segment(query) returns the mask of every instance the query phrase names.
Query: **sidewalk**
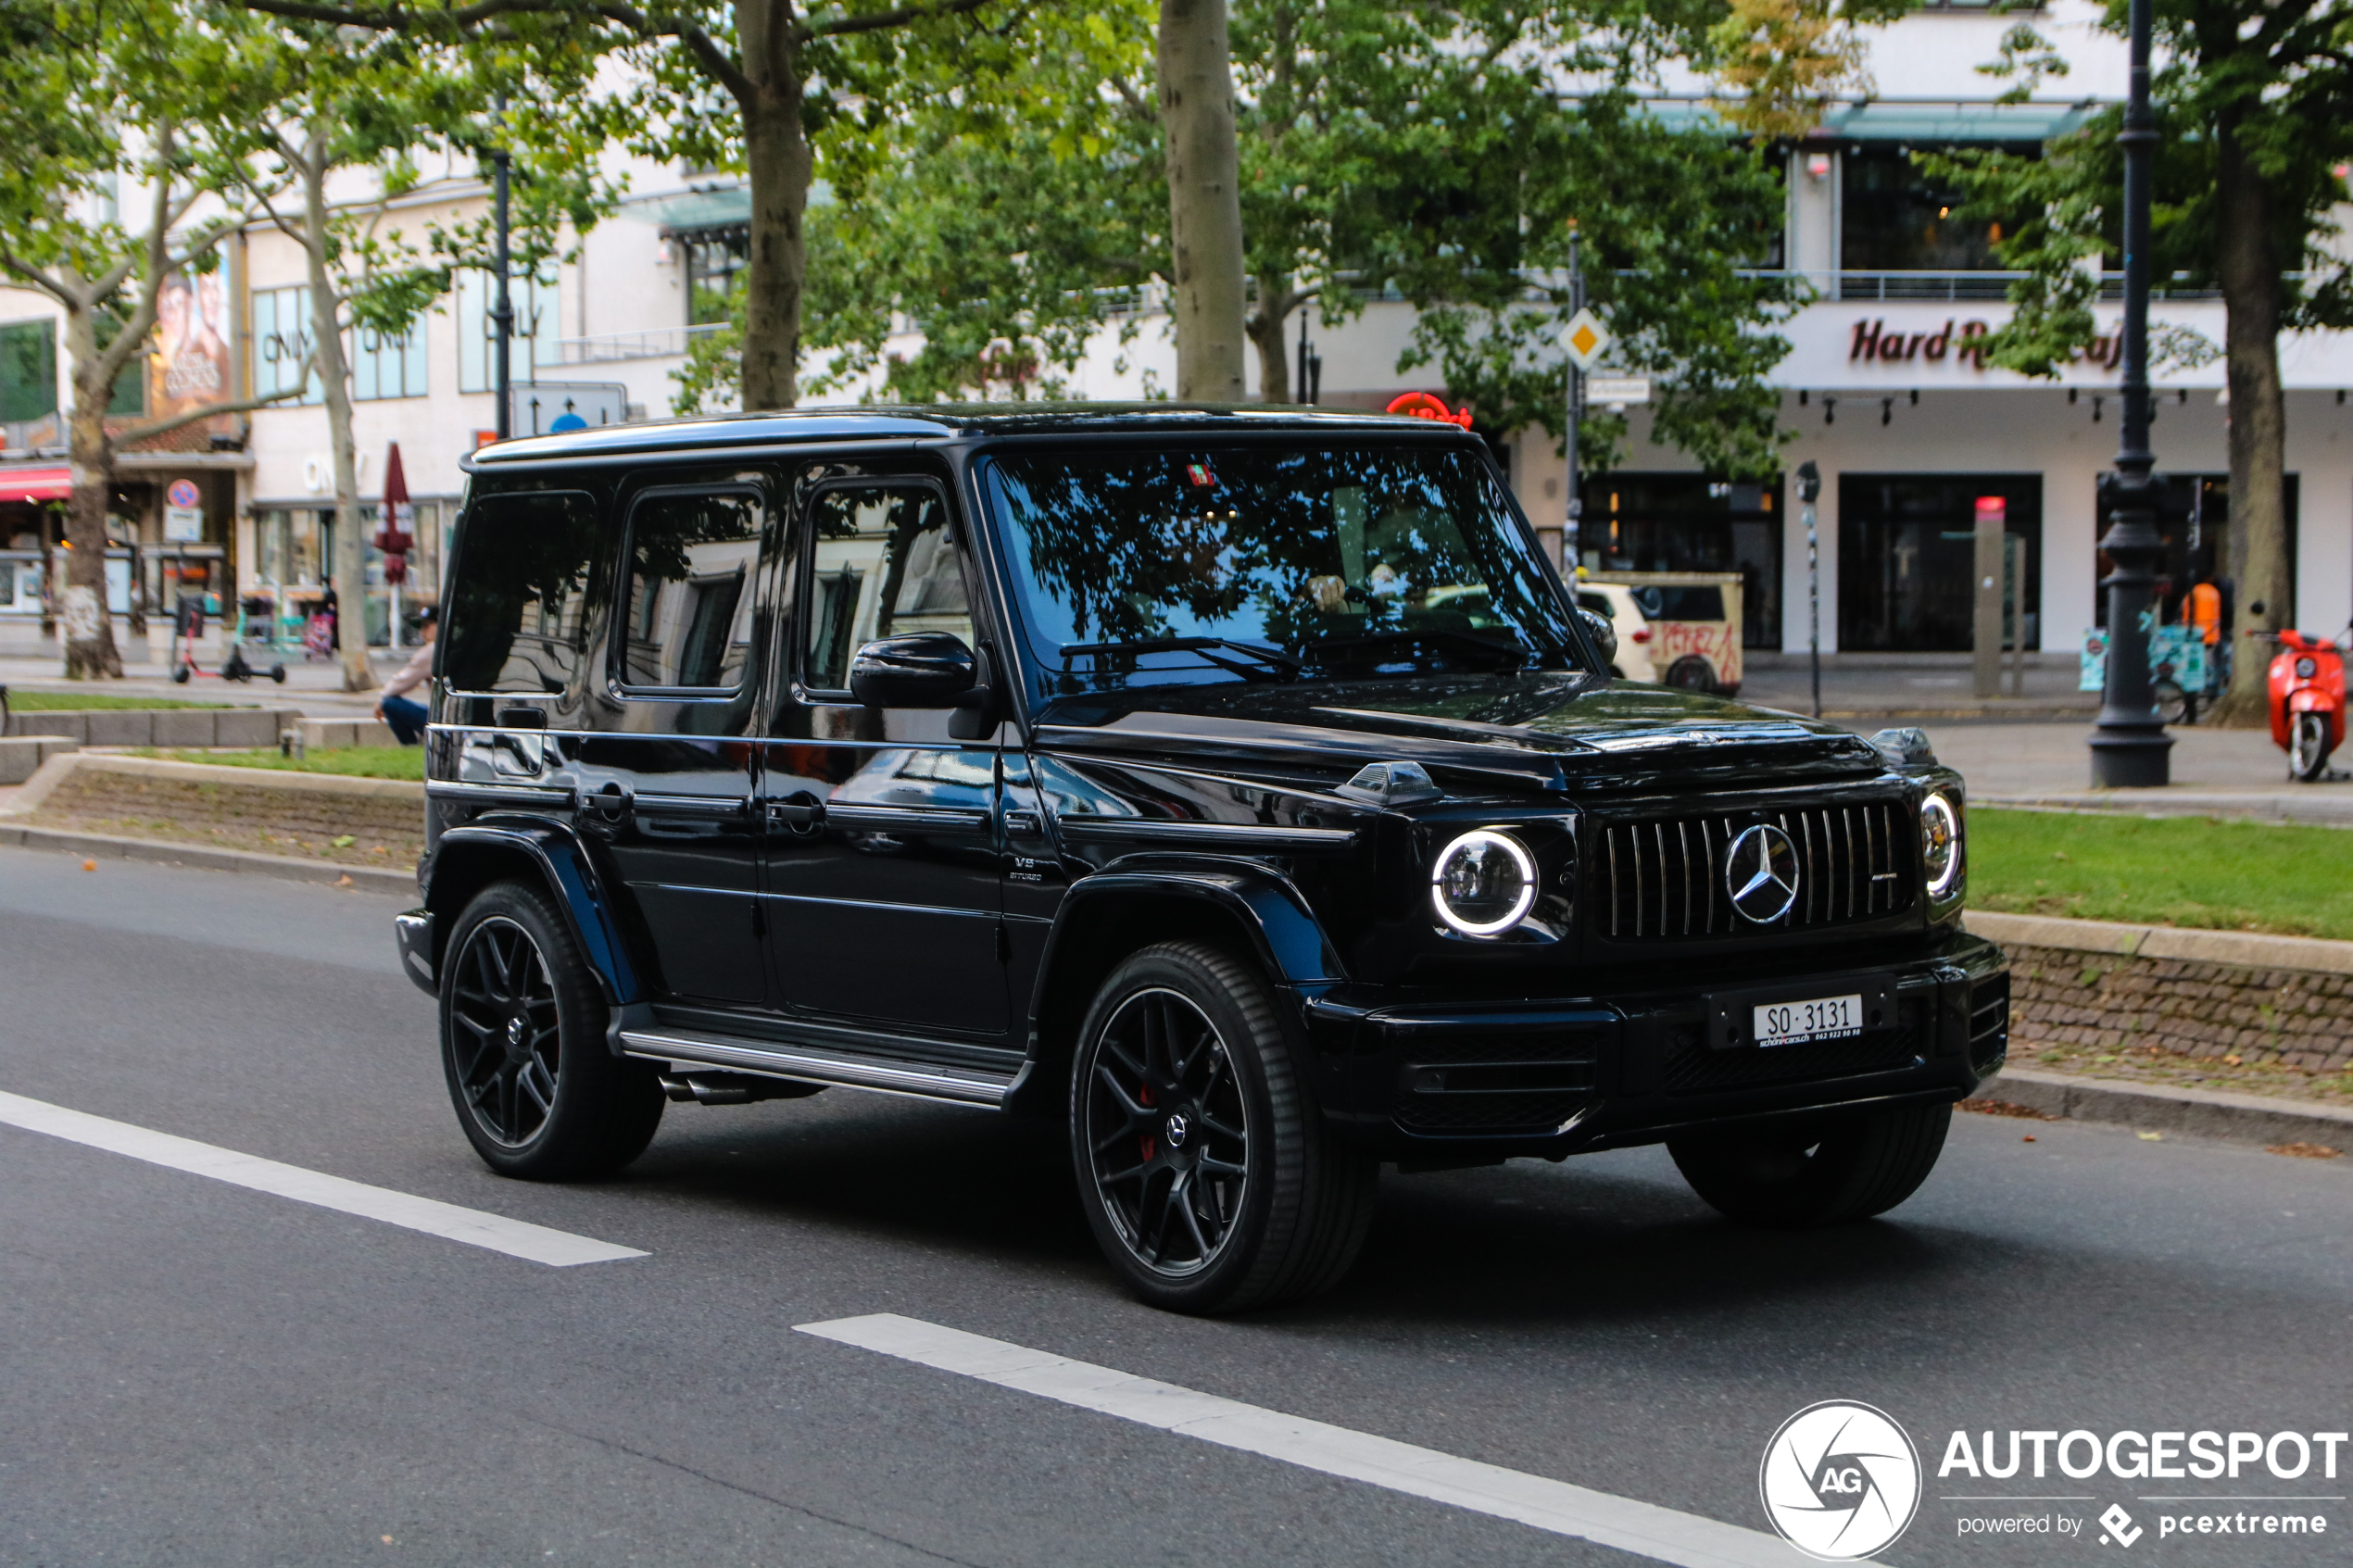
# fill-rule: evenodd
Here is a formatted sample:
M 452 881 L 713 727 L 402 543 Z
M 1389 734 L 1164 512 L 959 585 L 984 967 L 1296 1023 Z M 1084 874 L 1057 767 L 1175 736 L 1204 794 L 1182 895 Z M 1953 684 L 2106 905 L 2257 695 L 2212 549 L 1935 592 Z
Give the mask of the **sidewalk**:
M 2090 719 L 2033 722 L 1921 722 L 1941 759 L 1964 773 L 1972 803 L 2170 815 L 2226 815 L 2327 825 L 2353 825 L 2353 781 L 2298 784 L 2287 779 L 2285 758 L 2265 731 L 2184 727 L 2171 730 L 2171 784 L 2162 789 L 2095 790 L 2090 785 Z
M 1856 724 L 1866 721 L 2053 718 L 2080 716 L 2088 721 L 2099 709 L 2099 694 L 2078 692 L 2079 660 L 2074 655 L 2028 654 L 2021 696 L 2012 696 L 2009 668 L 2004 667 L 2000 696 L 1986 700 L 1974 696 L 1971 656 L 1965 654 L 1831 654 L 1823 656 L 1822 707 L 1824 718 Z M 1803 713 L 1813 710 L 1808 655 L 1755 651 L 1746 654 L 1741 701 Z

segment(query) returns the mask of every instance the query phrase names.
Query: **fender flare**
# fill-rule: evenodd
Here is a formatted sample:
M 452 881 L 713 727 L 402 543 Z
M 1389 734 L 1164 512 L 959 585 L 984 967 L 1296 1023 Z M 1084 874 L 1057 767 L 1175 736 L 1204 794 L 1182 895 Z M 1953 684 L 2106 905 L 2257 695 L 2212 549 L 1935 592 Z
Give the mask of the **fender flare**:
M 2338 707 L 2337 700 L 2326 693 L 2313 688 L 2304 688 L 2289 695 L 2286 705 L 2288 711 L 2296 713 L 2313 711 L 2327 713 L 2334 712 Z
M 1275 985 L 1287 987 L 1336 983 L 1347 977 L 1337 953 L 1304 897 L 1289 879 L 1255 862 L 1235 861 L 1213 865 L 1190 864 L 1182 867 L 1128 866 L 1094 873 L 1074 884 L 1060 904 L 1040 963 L 1031 1013 L 1037 1016 L 1058 958 L 1064 952 L 1073 925 L 1104 899 L 1126 897 L 1173 897 L 1206 904 L 1236 918 Z
M 503 859 L 519 854 L 537 867 L 609 1003 L 619 1009 L 645 1001 L 642 981 L 602 879 L 586 849 L 568 828 L 537 820 L 492 818 L 452 828 L 442 834 L 434 848 L 426 898 L 438 928 L 445 934 L 459 913 L 459 895 L 435 891 L 455 885 L 467 895 L 491 878 L 475 879 L 458 874 L 468 863 L 491 855 Z M 442 955 L 437 942 L 434 959 L 437 974 Z

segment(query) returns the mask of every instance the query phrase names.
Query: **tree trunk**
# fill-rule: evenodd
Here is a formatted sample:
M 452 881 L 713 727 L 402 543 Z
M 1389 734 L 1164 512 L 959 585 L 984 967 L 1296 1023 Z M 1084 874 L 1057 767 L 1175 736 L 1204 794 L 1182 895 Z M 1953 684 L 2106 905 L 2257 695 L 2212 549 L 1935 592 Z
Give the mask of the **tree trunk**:
M 86 307 L 69 311 L 65 331 L 72 368 L 73 405 L 69 422 L 71 488 L 67 512 L 65 581 L 57 600 L 66 679 L 119 679 L 124 673 L 108 611 L 106 577 L 107 523 L 112 487 L 114 452 L 104 420 L 112 392 L 112 380 L 97 348 L 94 310 Z
M 2280 260 L 2272 253 L 2272 193 L 2236 133 L 2236 117 L 2227 117 L 2217 130 L 2217 273 L 2226 306 L 2227 445 L 2230 470 L 2230 571 L 2236 590 L 2233 671 L 2228 694 L 2212 712 L 2215 723 L 2253 728 L 2268 723 L 2268 645 L 2247 639 L 2248 631 L 2276 631 L 2294 624 L 2296 613 L 2288 571 L 2284 495 L 2284 407 L 2277 345 L 2283 308 Z
M 334 545 L 337 604 L 336 622 L 344 691 L 354 693 L 372 691 L 377 684 L 368 658 L 366 541 L 360 520 L 350 387 L 339 323 L 341 301 L 328 260 L 328 208 L 324 185 L 331 159 L 323 135 L 314 134 L 303 149 L 304 235 L 317 370 L 322 382 L 335 489 Z
M 1303 302 L 1291 289 L 1291 278 L 1281 275 L 1263 275 L 1257 280 L 1259 307 L 1246 320 L 1247 334 L 1258 352 L 1261 376 L 1260 400 L 1272 404 L 1289 403 L 1307 394 L 1303 385 L 1295 394 L 1290 386 L 1290 365 L 1286 330 L 1287 317 Z
M 1245 260 L 1239 197 L 1239 157 L 1226 0 L 1161 0 L 1157 52 L 1159 89 L 1165 142 L 1173 257 L 1172 315 L 1177 347 L 1177 397 L 1183 401 L 1237 403 L 1245 395 Z
M 741 403 L 745 411 L 787 408 L 795 406 L 806 262 L 805 215 L 814 159 L 801 120 L 803 90 L 791 36 L 794 17 L 788 0 L 736 0 L 736 13 L 749 94 L 740 98 L 752 208 L 746 270 L 746 316 L 741 370 Z

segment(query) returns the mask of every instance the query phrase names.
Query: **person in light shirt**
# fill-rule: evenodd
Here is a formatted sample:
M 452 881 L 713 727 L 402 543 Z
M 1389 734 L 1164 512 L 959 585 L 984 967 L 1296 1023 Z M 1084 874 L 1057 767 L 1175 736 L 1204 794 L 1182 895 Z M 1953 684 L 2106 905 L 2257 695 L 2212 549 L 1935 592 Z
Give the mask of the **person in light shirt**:
M 437 612 L 428 605 L 412 618 L 420 632 L 422 641 L 411 659 L 382 687 L 374 716 L 387 724 L 402 746 L 419 745 L 430 714 L 423 704 L 403 695 L 422 685 L 431 676 L 437 629 Z

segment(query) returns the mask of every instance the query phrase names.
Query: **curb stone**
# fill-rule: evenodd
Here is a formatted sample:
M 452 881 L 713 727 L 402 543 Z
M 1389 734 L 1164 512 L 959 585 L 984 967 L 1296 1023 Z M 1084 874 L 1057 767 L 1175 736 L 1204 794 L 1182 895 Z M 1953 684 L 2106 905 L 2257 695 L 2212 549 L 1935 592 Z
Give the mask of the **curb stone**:
M 1982 1085 L 1978 1097 L 2023 1106 L 2057 1118 L 2262 1145 L 2309 1141 L 2353 1151 L 2353 1109 L 2224 1091 L 2070 1075 L 2007 1066 Z
M 1973 910 L 1964 916 L 1967 930 L 1997 942 L 2084 952 L 2178 960 L 2260 969 L 2353 974 L 2353 942 L 2247 933 L 2159 926 Z
M 288 880 L 333 885 L 347 876 L 357 890 L 414 897 L 418 886 L 412 871 L 347 865 L 200 846 L 8 824 L 0 826 L 0 845 L 79 854 L 90 859 L 117 859 L 277 877 Z

